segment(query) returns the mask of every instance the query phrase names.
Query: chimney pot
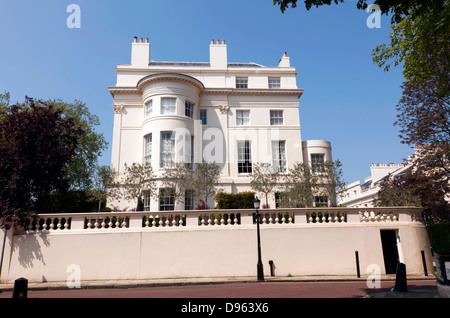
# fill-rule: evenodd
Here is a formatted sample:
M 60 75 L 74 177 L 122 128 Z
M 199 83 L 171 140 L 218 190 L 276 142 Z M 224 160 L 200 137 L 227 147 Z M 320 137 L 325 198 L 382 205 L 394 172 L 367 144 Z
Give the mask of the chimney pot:
M 225 40 L 222 40 L 222 45 L 226 44 L 225 43 Z
M 134 38 L 134 43 L 137 43 L 137 39 L 138 39 L 136 35 Z

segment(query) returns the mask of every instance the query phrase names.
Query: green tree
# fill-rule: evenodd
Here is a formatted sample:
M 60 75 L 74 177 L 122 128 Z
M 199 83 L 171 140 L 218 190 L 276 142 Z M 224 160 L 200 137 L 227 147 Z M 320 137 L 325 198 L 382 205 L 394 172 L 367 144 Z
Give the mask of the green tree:
M 170 188 L 174 196 L 175 202 L 183 202 L 185 198 L 185 194 L 187 190 L 192 190 L 193 188 L 192 181 L 194 177 L 195 173 L 192 169 L 187 167 L 186 164 L 181 162 L 182 163 L 177 163 L 171 168 L 167 168 L 164 173 L 161 180 L 164 188 Z
M 1 108 L 0 135 L 0 217 L 7 215 L 15 216 L 16 220 L 21 221 L 27 216 L 31 214 L 42 212 L 38 210 L 40 200 L 46 197 L 53 191 L 60 189 L 67 189 L 69 185 L 64 169 L 73 157 L 78 146 L 80 136 L 84 133 L 83 129 L 72 117 L 64 116 L 63 112 L 52 105 L 44 102 L 36 102 L 31 98 L 27 97 L 25 103 L 27 107 L 18 104 Z
M 342 163 L 338 160 L 333 161 L 326 161 L 321 165 L 323 165 L 322 172 L 319 178 L 319 187 L 321 190 L 321 192 L 329 198 L 330 204 L 333 208 L 337 206 L 337 199 L 343 195 L 345 191 L 346 184 L 343 178 Z
M 290 207 L 295 208 L 310 207 L 314 207 L 314 195 L 320 190 L 320 184 L 319 175 L 314 173 L 309 164 L 296 162 L 287 175 L 283 175 L 285 184 L 281 198 L 280 206 L 285 208 Z
M 139 209 L 145 191 L 147 191 L 152 198 L 157 196 L 156 182 L 156 178 L 154 174 L 152 166 L 148 164 L 146 165 L 142 165 L 138 163 L 132 163 L 130 166 L 125 163 L 124 169 L 122 189 L 123 191 L 122 196 L 127 200 L 134 201 L 136 205 L 135 211 Z
M 359 0 L 356 4 L 357 9 L 366 10 L 370 4 L 374 4 L 378 6 L 382 14 L 392 14 L 392 22 L 400 22 L 404 16 L 408 14 L 415 16 L 420 15 L 431 10 L 435 10 L 437 8 L 441 8 L 446 1 L 444 0 L 429 0 L 425 1 L 421 0 Z M 304 0 L 305 8 L 309 11 L 313 6 L 318 7 L 325 5 L 344 3 L 344 0 Z M 273 5 L 280 5 L 280 10 L 284 13 L 286 9 L 290 6 L 293 8 L 297 7 L 297 0 L 273 0 Z
M 425 223 L 430 224 L 448 221 L 450 220 L 450 206 L 446 200 L 446 196 L 450 191 L 450 184 L 447 182 L 441 182 L 437 176 L 430 176 L 427 171 L 419 169 L 412 169 L 400 176 L 388 176 L 383 180 L 377 199 L 373 202 L 378 206 L 414 206 L 423 207 L 423 214 Z
M 251 180 L 250 185 L 253 190 L 257 192 L 265 195 L 265 202 L 266 200 L 265 206 L 269 207 L 268 201 L 268 197 L 273 191 L 277 185 L 278 180 L 280 176 L 278 172 L 274 172 L 273 166 L 269 163 L 254 163 L 253 168 L 252 175 L 250 176 Z
M 196 164 L 191 184 L 196 194 L 197 200 L 200 200 L 201 196 L 205 199 L 204 202 L 207 206 L 208 199 L 213 196 L 219 190 L 216 187 L 218 183 L 220 175 L 220 167 L 214 162 L 210 162 L 204 161 L 204 162 Z
M 98 116 L 91 113 L 86 104 L 78 100 L 71 103 L 66 102 L 62 100 L 49 100 L 43 101 L 37 100 L 33 100 L 34 105 L 42 105 L 40 106 L 52 105 L 53 109 L 61 111 L 63 117 L 71 118 L 74 123 L 82 128 L 82 134 L 79 135 L 78 140 L 77 147 L 74 154 L 64 168 L 66 176 L 69 181 L 71 190 L 89 190 L 92 184 L 92 177 L 97 165 L 98 158 L 107 147 L 107 143 L 103 135 L 94 129 L 100 124 Z M 0 95 L 0 122 L 6 115 L 11 113 L 10 100 L 10 95 L 8 91 Z M 21 103 L 16 103 L 15 106 L 22 110 L 31 109 L 31 104 L 28 99 Z
M 118 172 L 113 168 L 109 166 L 97 166 L 93 174 L 92 179 L 93 177 L 91 189 L 88 191 L 91 197 L 98 201 L 98 211 L 101 212 L 101 206 L 102 202 L 106 202 L 108 198 L 113 199 L 120 197 L 120 193 L 117 182 Z

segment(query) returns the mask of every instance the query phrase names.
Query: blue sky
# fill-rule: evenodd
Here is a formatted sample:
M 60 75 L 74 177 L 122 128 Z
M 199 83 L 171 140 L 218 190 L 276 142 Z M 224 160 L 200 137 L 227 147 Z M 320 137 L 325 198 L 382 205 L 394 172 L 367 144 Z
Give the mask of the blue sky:
M 228 46 L 228 62 L 253 62 L 267 66 L 276 66 L 283 53 L 287 52 L 293 66 L 298 70 L 297 84 L 306 91 L 300 100 L 300 118 L 303 140 L 320 139 L 331 141 L 333 149 L 333 159 L 340 159 L 343 164 L 344 179 L 349 183 L 369 176 L 371 163 L 399 163 L 414 151 L 400 143 L 398 128 L 393 126 L 396 114 L 395 107 L 401 95 L 402 71 L 399 66 L 386 73 L 372 62 L 371 54 L 376 45 L 389 42 L 390 18 L 382 15 L 381 28 L 369 29 L 366 24 L 369 13 L 357 9 L 354 0 L 343 4 L 313 8 L 308 12 L 301 3 L 296 9 L 289 9 L 284 14 L 268 0 L 197 0 L 147 1 L 137 0 L 122 1 L 114 0 L 18 0 L 12 1 L 0 0 L 0 92 L 9 91 L 13 102 L 24 100 L 25 95 L 39 99 L 61 99 L 70 102 L 76 99 L 86 102 L 92 113 L 99 115 L 101 125 L 96 130 L 103 133 L 111 147 L 113 123 L 112 99 L 106 87 L 115 85 L 117 64 L 129 64 L 131 60 L 131 43 L 134 36 L 149 38 L 151 45 L 151 59 L 158 61 L 209 61 L 209 44 L 211 39 L 225 39 Z M 65 11 L 72 2 L 81 8 L 81 29 L 69 29 L 65 22 L 70 14 Z M 99 160 L 100 164 L 110 164 L 110 147 Z

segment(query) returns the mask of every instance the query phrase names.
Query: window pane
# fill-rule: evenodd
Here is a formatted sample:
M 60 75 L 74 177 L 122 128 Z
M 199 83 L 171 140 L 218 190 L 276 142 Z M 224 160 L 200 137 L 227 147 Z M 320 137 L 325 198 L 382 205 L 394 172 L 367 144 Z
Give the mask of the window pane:
M 151 134 L 144 136 L 144 165 L 148 165 L 147 164 L 151 165 L 152 144 L 152 134 Z
M 311 154 L 311 166 L 314 174 L 315 173 L 321 173 L 323 172 L 324 154 Z
M 324 196 L 316 196 L 315 199 L 315 207 L 328 207 L 328 197 Z
M 270 124 L 273 125 L 283 125 L 284 123 L 283 116 L 283 112 L 282 110 L 280 111 L 271 110 L 270 113 Z
M 268 79 L 269 89 L 277 89 L 281 88 L 280 79 L 279 77 L 269 77 Z
M 150 206 L 151 200 L 150 191 L 144 191 L 143 193 L 144 201 L 143 199 L 144 203 L 143 201 L 144 207 L 144 211 L 150 211 Z
M 285 141 L 273 141 L 272 144 L 272 150 L 273 164 L 275 172 L 282 172 L 280 173 L 286 172 L 286 150 Z
M 152 114 L 153 105 L 152 104 L 152 100 L 151 100 L 145 104 L 145 117 L 147 118 L 151 116 Z
M 174 98 L 162 98 L 161 101 L 161 114 L 175 114 L 176 110 L 176 99 Z
M 246 77 L 236 77 L 236 88 L 248 88 L 248 78 Z
M 162 211 L 173 211 L 174 209 L 174 205 L 175 197 L 173 189 L 169 188 L 162 188 L 161 190 L 160 188 L 159 203 L 159 210 Z
M 251 149 L 251 145 L 250 141 L 238 141 L 238 173 L 252 173 L 252 166 Z
M 207 110 L 200 110 L 199 119 L 201 120 L 201 124 L 203 125 L 207 125 Z
M 194 117 L 194 104 L 191 103 L 187 101 L 185 103 L 185 116 L 192 118 Z
M 185 158 L 184 161 L 187 168 L 192 169 L 193 169 L 194 165 L 194 137 L 188 134 L 186 134 L 185 137 L 185 149 L 186 149 L 184 154 Z
M 194 210 L 194 205 L 195 201 L 194 192 L 193 190 L 186 190 L 185 193 L 185 210 Z
M 239 126 L 245 126 L 250 125 L 250 111 L 239 111 L 239 109 L 236 113 L 236 125 Z
M 163 168 L 172 168 L 175 162 L 175 134 L 172 132 L 161 132 L 161 144 L 160 163 L 160 167 Z

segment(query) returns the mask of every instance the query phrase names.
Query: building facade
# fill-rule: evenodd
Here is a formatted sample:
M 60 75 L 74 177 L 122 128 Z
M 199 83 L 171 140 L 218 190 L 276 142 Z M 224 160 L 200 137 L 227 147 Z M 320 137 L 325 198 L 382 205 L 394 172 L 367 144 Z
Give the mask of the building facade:
M 220 166 L 219 187 L 227 192 L 237 193 L 250 190 L 250 176 L 255 163 L 267 162 L 280 172 L 285 173 L 297 162 L 314 162 L 332 160 L 330 143 L 322 140 L 302 141 L 299 114 L 299 99 L 305 90 L 297 88 L 297 70 L 290 66 L 290 59 L 284 52 L 276 67 L 267 67 L 254 63 L 229 63 L 227 56 L 227 45 L 224 40 L 210 40 L 210 62 L 159 62 L 150 60 L 150 44 L 148 40 L 135 38 L 132 44 L 131 65 L 117 65 L 117 81 L 115 86 L 108 87 L 113 99 L 114 123 L 111 166 L 120 172 L 124 172 L 124 165 L 133 163 L 150 164 L 157 176 L 161 177 L 165 170 L 182 161 L 195 170 L 195 164 L 203 161 L 214 162 Z M 161 199 L 166 193 L 159 183 L 160 199 L 145 198 L 144 209 L 153 211 L 192 209 L 192 200 L 187 192 L 184 204 L 176 202 L 170 198 Z M 135 207 L 133 203 L 120 200 L 109 204 L 122 210 Z M 275 195 L 269 205 L 275 208 Z M 208 207 L 214 207 L 214 201 L 207 202 Z
M 376 164 L 372 164 L 370 169 L 372 174 L 369 177 L 365 178 L 363 184 L 359 181 L 354 182 L 346 186 L 344 192 L 339 200 L 339 204 L 347 207 L 356 208 L 375 207 L 374 200 L 378 197 L 378 193 L 380 190 L 380 183 L 388 176 L 395 178 L 396 176 L 400 176 L 411 171 L 412 165 L 410 161 L 411 157 L 409 159 L 409 163 L 405 164 L 386 163 Z

